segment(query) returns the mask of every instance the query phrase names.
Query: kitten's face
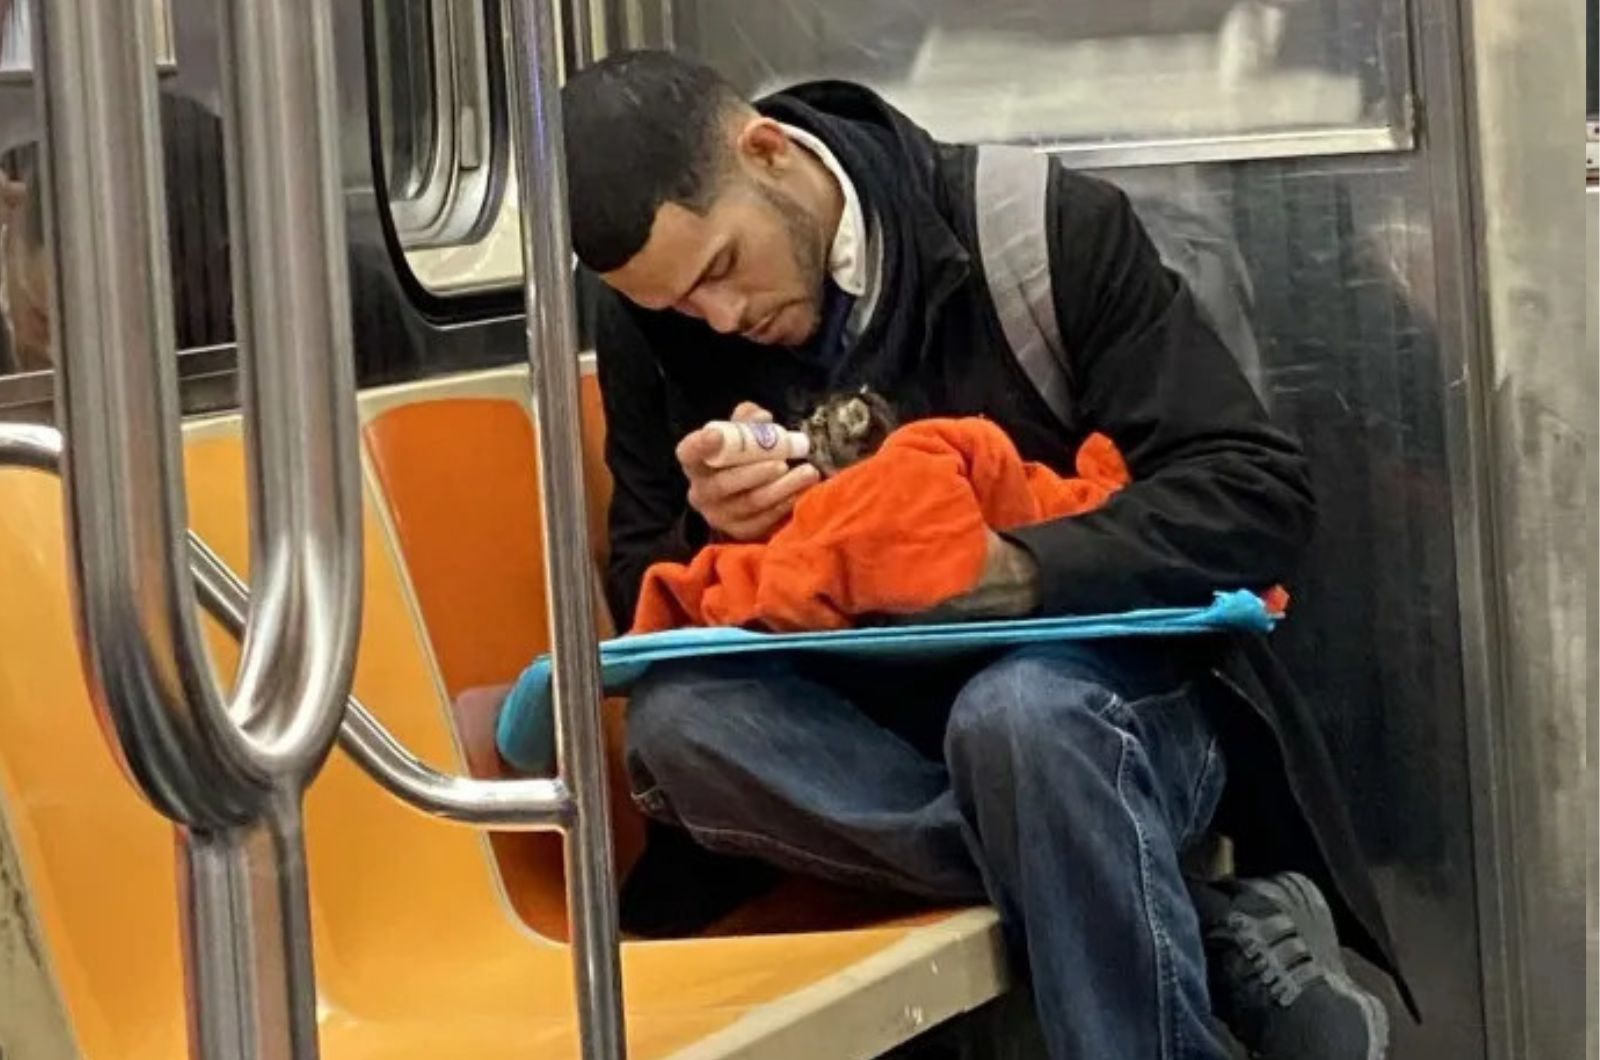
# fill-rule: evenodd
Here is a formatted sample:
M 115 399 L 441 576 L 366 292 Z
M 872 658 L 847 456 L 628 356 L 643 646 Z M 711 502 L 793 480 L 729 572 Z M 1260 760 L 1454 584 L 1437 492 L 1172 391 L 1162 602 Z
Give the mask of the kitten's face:
M 889 404 L 878 395 L 864 388 L 858 392 L 837 395 L 826 400 L 806 418 L 800 428 L 809 436 L 811 447 L 810 460 L 826 478 L 875 453 L 895 427 L 895 417 Z

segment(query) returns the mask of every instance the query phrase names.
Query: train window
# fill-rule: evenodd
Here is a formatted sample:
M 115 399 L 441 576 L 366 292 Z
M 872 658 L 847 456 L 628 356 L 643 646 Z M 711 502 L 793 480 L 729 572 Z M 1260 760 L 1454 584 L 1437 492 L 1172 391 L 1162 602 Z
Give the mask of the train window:
M 505 80 L 499 4 L 488 0 L 380 0 L 372 5 L 375 116 L 383 182 L 394 232 L 419 283 L 438 295 L 500 288 L 520 276 L 520 243 L 505 108 Z
M 37 0 L 0 0 L 0 377 L 10 377 L 0 392 L 0 419 L 22 415 L 48 417 L 50 356 L 49 275 L 40 173 L 38 129 L 35 122 L 32 41 Z M 163 78 L 160 105 L 165 165 L 169 188 L 168 212 L 176 334 L 180 350 L 214 347 L 232 341 L 225 190 L 223 184 L 220 121 L 207 107 L 177 92 L 177 79 Z M 169 0 L 153 0 L 158 64 L 165 74 L 177 69 Z M 201 357 L 209 365 L 215 357 Z
M 1029 143 L 1072 156 L 1078 166 L 1112 166 L 1401 150 L 1413 145 L 1413 110 L 1405 0 L 1112 0 L 1066 5 L 1046 0 L 815 0 L 803 5 L 720 0 L 579 0 L 588 15 L 596 49 L 669 46 L 706 60 L 752 97 L 807 79 L 844 78 L 870 85 L 942 138 L 956 141 Z M 393 224 L 414 276 L 436 295 L 513 286 L 520 276 L 519 226 L 510 160 L 497 155 L 490 173 L 506 173 L 504 185 L 464 180 L 463 161 L 449 162 L 464 140 L 481 156 L 485 128 L 496 151 L 505 149 L 503 51 L 483 47 L 478 27 L 491 23 L 497 5 L 476 0 L 377 0 L 375 21 L 381 148 Z
M 201 103 L 165 90 L 159 96 L 174 314 L 174 336 L 179 350 L 195 350 L 227 344 L 233 340 L 232 301 L 221 119 Z M 48 297 L 48 277 L 38 139 L 30 138 L 0 152 L 0 318 L 0 375 L 44 371 L 50 369 Z
M 903 0 L 814 0 L 806 4 L 753 4 L 738 0 L 672 0 L 671 43 L 711 63 L 752 95 L 802 80 L 839 77 L 869 84 L 945 140 L 1025 142 L 1083 154 L 1104 165 L 1374 150 L 1410 146 L 1410 112 L 1404 0 L 1115 0 L 1073 4 L 1042 0 L 908 2 Z
M 32 65 L 33 13 L 36 0 L 0 0 L 0 19 L 4 24 L 0 29 L 0 79 L 15 80 L 26 80 L 31 77 Z M 155 13 L 157 63 L 164 69 L 170 70 L 175 64 L 174 40 L 168 0 L 149 0 Z

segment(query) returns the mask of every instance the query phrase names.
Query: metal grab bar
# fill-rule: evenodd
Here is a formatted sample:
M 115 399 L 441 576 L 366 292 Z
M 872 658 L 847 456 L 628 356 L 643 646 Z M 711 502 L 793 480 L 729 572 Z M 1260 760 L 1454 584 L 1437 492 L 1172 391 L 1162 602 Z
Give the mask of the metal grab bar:
M 582 464 L 577 339 L 561 111 L 557 82 L 559 67 L 554 5 L 530 0 L 509 0 L 509 68 L 513 100 L 513 144 L 520 196 L 526 329 L 534 420 L 537 432 L 548 605 L 550 617 L 553 702 L 560 776 L 574 792 L 575 820 L 565 834 L 567 900 L 582 1052 L 586 1060 L 622 1060 L 625 1054 L 617 905 L 599 711 L 601 695 Z
M 559 779 L 483 779 L 443 773 L 427 765 L 405 748 L 353 695 L 347 701 L 338 736 L 339 745 L 369 777 L 405 803 L 429 815 L 491 830 L 548 830 L 566 826 L 571 820 L 573 801 L 565 783 Z M 243 632 L 248 599 L 246 587 L 234 572 L 191 530 L 189 537 L 190 561 L 203 607 L 237 638 Z
M 54 241 L 52 320 L 59 372 L 58 419 L 66 428 L 65 491 L 79 636 L 90 689 L 108 738 L 145 796 L 175 823 L 183 862 L 182 918 L 192 1053 L 209 1058 L 315 1057 L 319 1051 L 301 813 L 302 792 L 332 746 L 350 684 L 361 605 L 361 511 L 329 0 L 231 0 L 223 7 L 230 221 L 248 439 L 253 594 L 237 677 L 228 697 L 216 686 L 199 628 L 186 554 L 165 201 L 153 65 L 151 5 L 94 0 L 44 0 L 35 23 L 48 211 Z
M 484 779 L 439 772 L 412 754 L 352 695 L 347 701 L 337 743 L 368 776 L 401 801 L 427 815 L 487 830 L 528 831 L 561 828 L 570 821 L 572 802 L 567 786 L 558 779 Z M 191 530 L 186 544 L 200 606 L 236 638 L 244 632 L 248 607 L 247 589 L 235 573 Z M 0 423 L 0 469 L 16 466 L 59 475 L 62 444 L 61 434 L 53 427 Z

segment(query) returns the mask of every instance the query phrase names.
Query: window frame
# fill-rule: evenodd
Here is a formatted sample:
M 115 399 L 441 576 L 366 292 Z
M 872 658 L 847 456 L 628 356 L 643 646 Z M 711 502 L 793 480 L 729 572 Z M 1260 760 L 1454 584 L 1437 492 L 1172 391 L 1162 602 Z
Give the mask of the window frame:
M 369 5 L 368 34 L 374 74 L 369 82 L 370 120 L 376 124 L 380 150 L 375 155 L 375 172 L 399 240 L 407 251 L 470 244 L 481 240 L 497 220 L 503 204 L 508 158 L 504 52 L 499 46 L 500 4 L 494 0 L 413 0 L 427 5 L 425 24 L 429 53 L 427 87 L 431 90 L 430 129 L 418 187 L 398 198 L 391 187 L 390 160 L 397 124 L 390 84 L 394 58 L 385 35 L 396 6 L 408 0 L 374 0 Z
M 1344 124 L 1279 131 L 1251 131 L 1124 140 L 1047 140 L 1027 144 L 1061 157 L 1074 167 L 1091 170 L 1181 164 L 1407 152 L 1417 147 L 1412 0 L 1377 0 L 1377 57 L 1383 75 L 1381 107 L 1365 119 Z M 637 47 L 673 47 L 677 42 L 680 17 L 695 17 L 673 0 L 551 0 L 561 24 L 566 64 L 576 56 Z M 423 248 L 402 238 L 399 256 L 420 304 L 432 314 L 460 318 L 464 303 L 492 304 L 497 312 L 521 285 L 520 270 L 482 280 L 467 279 L 460 283 L 424 279 L 405 251 Z M 489 229 L 507 220 L 516 205 L 507 201 Z M 502 95 L 508 86 L 502 76 L 490 80 Z M 509 187 L 511 166 L 509 159 L 499 170 Z M 581 9 L 584 19 L 570 18 L 571 11 Z M 574 35 L 586 31 L 589 39 L 580 41 Z

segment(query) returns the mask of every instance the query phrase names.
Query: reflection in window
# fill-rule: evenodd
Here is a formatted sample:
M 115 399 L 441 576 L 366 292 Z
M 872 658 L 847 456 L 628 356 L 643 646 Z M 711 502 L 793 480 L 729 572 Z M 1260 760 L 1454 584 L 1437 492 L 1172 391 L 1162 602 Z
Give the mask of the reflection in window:
M 36 0 L 0 0 L 0 76 L 26 77 L 32 69 L 33 13 Z M 155 51 L 158 64 L 163 68 L 171 68 L 175 62 L 173 39 L 168 0 L 150 0 L 155 14 Z
M 0 53 L 0 74 L 26 71 L 31 67 L 32 15 L 30 0 L 13 0 L 0 3 Z
M 1402 0 L 1108 0 L 1070 5 L 1048 0 L 813 0 L 806 4 L 752 4 L 738 0 L 676 0 L 676 45 L 710 62 L 753 95 L 812 78 L 841 77 L 871 85 L 946 140 L 1013 140 L 1057 144 L 1183 139 L 1387 124 L 1395 106 L 1389 80 L 1404 76 L 1394 51 L 1403 29 Z
M 226 180 L 221 117 L 193 99 L 163 91 L 160 104 L 174 334 L 179 352 L 230 345 L 235 337 Z M 46 255 L 37 142 L 30 142 L 0 154 L 0 375 L 50 369 L 49 265 Z M 349 259 L 357 374 L 364 384 L 414 376 L 418 360 L 417 343 L 388 283 L 393 267 L 386 254 L 356 244 Z
M 233 332 L 226 194 L 220 119 L 198 102 L 162 92 L 160 102 L 175 335 L 179 349 L 212 346 L 232 341 Z M 0 374 L 49 369 L 50 363 L 49 266 L 45 248 L 38 142 L 30 142 L 0 154 L 0 313 L 5 319 L 0 334 Z

